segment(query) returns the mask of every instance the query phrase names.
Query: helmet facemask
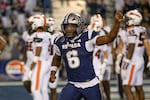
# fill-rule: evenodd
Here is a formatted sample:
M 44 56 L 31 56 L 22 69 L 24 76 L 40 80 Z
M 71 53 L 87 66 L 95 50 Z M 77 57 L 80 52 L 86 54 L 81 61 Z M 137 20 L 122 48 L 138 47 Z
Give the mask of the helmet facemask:
M 66 15 L 62 23 L 61 27 L 62 31 L 64 34 L 64 36 L 68 38 L 68 39 L 72 39 L 82 33 L 84 28 L 84 21 L 82 17 L 78 14 L 74 13 L 69 13 L 71 14 Z
M 78 35 L 77 32 L 77 27 L 79 27 L 75 24 L 68 24 L 64 25 L 65 34 L 63 35 L 69 39 L 72 39 Z

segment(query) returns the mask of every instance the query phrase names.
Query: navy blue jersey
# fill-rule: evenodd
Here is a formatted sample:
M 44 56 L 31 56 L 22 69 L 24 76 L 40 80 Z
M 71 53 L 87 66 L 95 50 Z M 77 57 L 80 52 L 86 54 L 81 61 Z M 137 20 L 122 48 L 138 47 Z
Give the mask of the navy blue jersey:
M 60 54 L 63 58 L 65 66 L 67 73 L 68 81 L 79 82 L 83 82 L 88 81 L 92 79 L 96 76 L 93 67 L 92 60 L 93 55 L 93 51 L 88 51 L 87 49 L 86 42 L 90 40 L 96 36 L 97 34 L 96 32 L 92 32 L 90 33 L 91 35 L 89 36 L 89 32 L 85 32 L 80 35 L 80 36 L 75 39 L 70 41 L 66 38 L 63 36 L 56 41 L 55 42 L 55 43 L 58 48 L 60 52 Z

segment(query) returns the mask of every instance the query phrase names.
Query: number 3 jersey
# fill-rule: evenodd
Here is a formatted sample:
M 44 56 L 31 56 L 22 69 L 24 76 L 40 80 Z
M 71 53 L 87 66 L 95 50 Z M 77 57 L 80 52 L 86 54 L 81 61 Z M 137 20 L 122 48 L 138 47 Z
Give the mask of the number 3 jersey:
M 66 69 L 68 78 L 68 81 L 77 82 L 84 82 L 92 80 L 96 76 L 94 70 L 92 62 L 93 58 L 93 52 L 95 44 L 97 32 L 91 32 L 93 31 L 89 32 L 88 31 L 81 34 L 77 37 L 76 36 L 73 40 L 69 40 L 63 36 L 56 40 L 55 43 L 55 47 L 56 53 L 58 56 L 62 56 Z
M 144 27 L 140 26 L 135 26 L 133 27 L 128 27 L 126 31 L 127 33 L 127 41 L 126 39 L 127 44 L 127 48 L 126 48 L 128 51 L 128 44 L 130 43 L 134 43 L 135 45 L 134 51 L 132 57 L 132 61 L 139 60 L 143 60 L 144 48 L 144 40 L 146 39 L 145 35 L 146 37 L 146 29 Z

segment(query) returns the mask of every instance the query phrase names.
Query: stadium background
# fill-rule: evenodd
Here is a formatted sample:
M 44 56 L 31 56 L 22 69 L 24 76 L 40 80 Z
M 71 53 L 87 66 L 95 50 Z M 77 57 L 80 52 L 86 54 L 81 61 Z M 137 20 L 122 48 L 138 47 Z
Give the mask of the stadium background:
M 21 35 L 25 27 L 25 24 L 18 24 L 21 23 L 25 23 L 28 16 L 37 13 L 42 13 L 43 10 L 42 5 L 42 1 L 45 1 L 43 0 L 38 0 L 34 8 L 33 7 L 33 11 L 29 12 L 26 15 L 26 12 L 22 11 L 22 7 L 25 8 L 27 0 L 1 0 L 0 3 L 0 33 L 2 35 L 6 38 L 9 44 L 7 46 L 4 51 L 0 56 L 0 100 L 32 100 L 32 96 L 27 93 L 22 85 L 21 79 L 23 70 L 22 69 L 21 63 L 20 63 L 22 58 L 24 43 L 21 39 Z M 54 17 L 55 21 L 55 23 L 57 26 L 57 30 L 60 30 L 60 26 L 61 22 L 65 15 L 69 12 L 76 12 L 81 13 L 85 15 L 90 15 L 90 6 L 87 6 L 87 2 L 92 4 L 91 0 L 67 0 L 70 2 L 68 3 L 67 4 L 66 0 L 51 0 L 52 6 L 52 12 L 50 12 L 48 7 L 46 14 L 45 12 L 45 16 L 50 16 Z M 111 26 L 113 24 L 113 20 L 114 12 L 118 9 L 115 2 L 116 1 L 119 3 L 121 0 L 104 0 L 104 4 L 105 3 L 107 7 L 106 14 L 106 19 L 108 23 Z M 119 97 L 116 78 L 114 73 L 112 73 L 111 84 L 111 94 L 112 100 L 120 100 Z M 150 100 L 150 78 L 149 80 L 150 72 L 146 69 L 145 68 L 144 79 L 144 88 L 146 99 L 146 100 Z M 62 69 L 62 73 L 60 75 L 60 81 L 58 87 L 58 98 L 60 92 L 62 88 L 65 84 L 65 73 Z M 147 28 L 150 33 L 150 29 L 149 20 L 144 20 L 143 23 Z M 136 0 L 136 2 L 142 5 L 143 4 L 139 1 L 141 0 Z M 148 15 L 150 19 L 150 13 L 146 14 L 147 15 L 143 14 L 146 16 L 146 19 Z M 97 3 L 101 4 L 101 0 L 97 0 Z M 148 0 L 149 2 L 149 6 L 150 4 L 150 0 Z M 123 3 L 120 3 L 120 7 L 121 5 Z M 36 0 L 32 0 L 32 1 L 36 1 Z

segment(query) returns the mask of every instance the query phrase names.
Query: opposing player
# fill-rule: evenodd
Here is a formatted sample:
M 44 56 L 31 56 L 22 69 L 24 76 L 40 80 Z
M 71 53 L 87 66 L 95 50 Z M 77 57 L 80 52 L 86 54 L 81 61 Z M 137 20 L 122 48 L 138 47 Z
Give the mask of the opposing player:
M 33 51 L 32 44 L 33 40 L 31 35 L 34 33 L 34 29 L 32 29 L 32 25 L 34 22 L 34 16 L 32 16 L 28 18 L 27 25 L 27 31 L 23 32 L 22 38 L 25 42 L 25 48 L 23 60 L 25 64 L 24 69 L 22 81 L 23 81 L 23 84 L 26 89 L 30 94 L 31 92 L 31 81 L 28 77 L 28 75 L 32 61 L 33 55 Z
M 80 15 L 75 13 L 70 13 L 66 15 L 62 23 L 62 24 L 61 28 L 64 35 L 59 38 L 55 41 L 55 48 L 56 52 L 53 59 L 51 69 L 50 79 L 48 79 L 52 82 L 54 82 L 56 77 L 55 76 L 57 70 L 60 64 L 61 57 L 63 58 L 65 65 L 64 63 L 67 73 L 68 82 L 67 84 L 63 89 L 60 96 L 60 100 L 80 100 L 81 98 L 82 97 L 88 100 L 101 100 L 101 95 L 99 87 L 99 80 L 96 76 L 94 70 L 92 60 L 93 62 L 93 52 L 95 45 L 102 45 L 110 42 L 113 41 L 116 36 L 118 32 L 119 26 L 122 19 L 123 18 L 121 13 L 117 12 L 115 16 L 115 25 L 111 31 L 110 33 L 105 36 L 101 36 L 97 35 L 97 33 L 93 31 L 91 33 L 87 31 L 83 32 L 84 25 L 84 21 Z
M 121 64 L 123 56 L 124 54 L 125 56 L 126 50 L 126 36 L 127 38 L 126 34 L 127 36 L 125 26 L 123 26 L 119 29 L 119 31 L 116 41 L 117 39 L 116 43 L 117 42 L 116 54 L 117 56 L 115 60 L 115 71 L 117 76 L 118 84 L 118 88 L 119 94 L 121 99 L 123 99 L 124 96 L 123 91 L 124 93 L 123 89 L 121 75 L 120 71 L 121 69 Z M 123 22 L 122 26 L 123 24 L 124 24 Z
M 107 57 L 108 59 L 107 50 L 107 45 L 105 44 L 106 45 L 96 46 L 95 47 L 93 53 L 93 63 L 96 75 L 98 76 L 101 81 L 103 78 L 104 72 L 105 74 L 106 64 L 108 60 Z M 91 18 L 90 25 L 88 26 L 88 30 L 89 32 L 93 32 L 94 31 L 98 33 L 99 35 L 104 36 L 105 34 L 106 33 L 102 32 L 103 22 L 102 18 L 100 14 L 95 14 L 97 15 L 93 15 Z M 105 65 L 102 65 L 103 64 Z
M 7 42 L 6 41 L 1 35 L 0 38 L 0 54 L 4 49 L 5 47 Z
M 99 46 L 95 46 L 93 54 L 93 63 L 95 70 L 97 76 L 99 76 L 101 87 L 101 92 L 103 89 L 103 91 L 105 95 L 102 96 L 105 98 L 107 98 L 107 100 L 110 100 L 110 87 L 109 83 L 110 77 L 110 73 L 112 61 L 112 56 L 111 51 L 112 43 L 108 43 L 110 44 L 107 44 Z M 93 30 L 97 32 L 102 36 L 106 35 L 110 30 L 110 27 L 106 26 L 106 22 L 105 21 L 101 16 L 100 14 L 96 14 L 91 17 L 91 23 L 88 28 L 88 29 Z
M 106 63 L 106 67 L 104 75 L 101 83 L 102 83 L 106 97 L 106 100 L 111 100 L 111 93 L 110 89 L 111 91 L 110 87 L 110 83 L 111 71 L 113 64 L 113 59 L 114 47 L 114 43 L 113 42 L 109 43 L 107 45 L 107 55 L 106 53 L 107 58 L 107 62 L 105 61 L 105 57 L 104 60 Z M 108 34 L 109 33 L 111 29 L 107 24 L 105 19 L 103 19 L 104 23 L 103 28 L 102 26 L 102 31 L 100 32 L 104 33 L 104 35 Z
M 142 20 L 142 16 L 138 10 L 131 10 L 127 12 L 125 16 L 127 20 L 126 25 L 127 23 L 126 34 L 126 41 L 124 45 L 126 45 L 125 48 L 126 50 L 121 67 L 121 75 L 122 77 L 124 90 L 127 98 L 127 100 L 133 100 L 137 99 L 140 100 L 144 100 L 144 92 L 142 86 L 143 82 L 143 78 L 144 62 L 143 53 L 144 55 L 144 49 L 146 48 L 148 56 L 150 56 L 149 45 L 148 39 L 146 35 L 147 35 L 146 30 L 144 27 L 140 26 L 140 24 Z M 131 88 L 133 86 L 134 86 L 136 91 L 136 98 L 134 95 Z
M 32 61 L 30 68 L 30 70 L 28 76 L 30 80 L 31 78 L 31 90 L 33 98 L 33 100 L 49 100 L 48 90 L 48 86 L 49 80 L 48 82 L 50 69 L 49 66 L 49 56 L 50 52 L 49 50 L 51 47 L 50 41 L 51 37 L 49 33 L 47 32 L 45 32 L 46 24 L 46 19 L 44 15 L 34 15 L 34 23 L 32 25 L 33 29 L 34 29 L 37 31 L 32 34 L 33 43 L 32 41 L 33 56 Z
M 55 53 L 54 46 L 54 41 L 56 38 L 57 37 L 60 35 L 61 35 L 61 33 L 57 31 L 56 32 L 56 28 L 54 20 L 52 17 L 48 17 L 50 18 L 46 18 L 46 22 L 47 30 L 50 34 L 51 38 L 50 39 L 50 45 L 49 52 L 50 50 L 49 56 L 50 54 L 49 59 L 49 61 L 52 62 L 52 59 Z M 56 74 L 56 79 L 54 83 L 49 82 L 50 92 L 51 90 L 50 100 L 57 100 L 57 88 L 59 77 L 59 69 Z

